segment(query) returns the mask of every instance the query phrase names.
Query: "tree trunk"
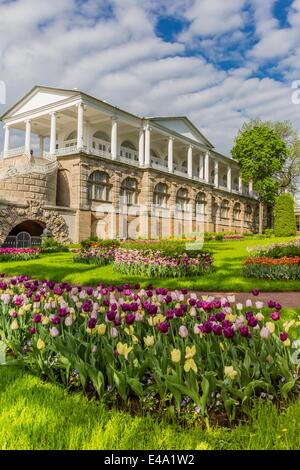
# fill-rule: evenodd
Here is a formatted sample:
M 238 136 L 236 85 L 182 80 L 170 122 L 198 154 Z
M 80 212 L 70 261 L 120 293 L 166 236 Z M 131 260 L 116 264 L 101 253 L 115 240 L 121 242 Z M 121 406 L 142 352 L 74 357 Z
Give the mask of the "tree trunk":
M 264 206 L 263 202 L 260 202 L 259 207 L 259 234 L 261 234 L 263 233 L 263 229 L 264 213 Z

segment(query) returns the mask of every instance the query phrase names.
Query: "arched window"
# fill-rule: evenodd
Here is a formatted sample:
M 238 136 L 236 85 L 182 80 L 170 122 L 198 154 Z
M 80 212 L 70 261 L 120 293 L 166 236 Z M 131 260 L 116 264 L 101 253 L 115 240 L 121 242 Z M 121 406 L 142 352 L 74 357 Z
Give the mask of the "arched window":
M 110 139 L 108 135 L 108 134 L 103 131 L 98 131 L 94 133 L 93 138 L 92 147 L 95 149 L 103 151 L 109 151 L 110 149 Z
M 153 202 L 156 205 L 160 207 L 166 207 L 167 205 L 167 197 L 168 199 L 167 190 L 167 185 L 163 183 L 158 183 L 155 187 L 154 189 Z
M 250 222 L 251 221 L 252 213 L 252 209 L 250 205 L 248 203 L 245 208 L 245 217 L 244 217 L 246 222 Z
M 233 219 L 236 220 L 240 220 L 241 212 L 241 204 L 239 203 L 235 203 L 233 210 Z
M 88 180 L 88 196 L 89 200 L 104 201 L 110 201 L 110 193 L 111 185 L 109 184 L 109 180 L 108 175 L 104 172 L 98 171 L 94 171 L 90 176 Z
M 136 161 L 138 161 L 138 156 L 136 152 L 136 146 L 131 142 L 132 141 L 126 140 L 122 142 L 120 152 L 121 157 L 126 157 L 124 158 L 132 159 Z
M 229 204 L 228 200 L 223 200 L 221 204 L 220 213 L 221 218 L 228 218 L 229 212 Z
M 205 213 L 206 198 L 204 193 L 200 192 L 196 195 L 196 214 L 199 214 L 204 215 Z
M 176 205 L 178 209 L 183 210 L 187 210 L 189 198 L 188 197 L 188 193 L 186 189 L 182 188 L 181 188 L 177 191 L 176 200 Z
M 123 204 L 129 205 L 138 203 L 137 202 L 137 181 L 133 178 L 128 177 L 122 182 L 121 189 L 121 196 Z
M 65 141 L 65 146 L 68 147 L 76 146 L 77 144 L 77 132 L 78 131 L 74 130 L 68 136 Z

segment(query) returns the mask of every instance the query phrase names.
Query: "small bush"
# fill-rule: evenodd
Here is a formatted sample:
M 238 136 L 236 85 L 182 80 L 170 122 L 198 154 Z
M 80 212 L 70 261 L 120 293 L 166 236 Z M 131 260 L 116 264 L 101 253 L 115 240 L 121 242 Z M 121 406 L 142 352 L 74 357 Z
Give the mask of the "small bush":
M 286 237 L 296 235 L 296 220 L 294 210 L 294 201 L 291 195 L 287 193 L 279 195 L 276 201 L 275 208 L 275 233 L 277 237 Z

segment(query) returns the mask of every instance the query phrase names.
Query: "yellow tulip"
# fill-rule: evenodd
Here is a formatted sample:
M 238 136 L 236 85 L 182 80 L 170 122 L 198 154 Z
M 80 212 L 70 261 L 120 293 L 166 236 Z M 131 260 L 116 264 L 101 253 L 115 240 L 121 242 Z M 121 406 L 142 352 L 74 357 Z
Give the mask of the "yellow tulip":
M 184 368 L 185 372 L 189 372 L 191 368 L 196 374 L 197 371 L 197 367 L 195 361 L 191 358 L 189 359 L 187 359 L 184 365 Z
M 45 342 L 43 340 L 39 339 L 38 338 L 37 345 L 37 349 L 42 350 L 45 348 Z
M 237 374 L 237 371 L 234 370 L 233 366 L 225 366 L 224 369 L 225 376 L 229 377 L 230 379 L 234 380 Z
M 19 329 L 19 325 L 17 320 L 15 319 L 14 319 L 11 324 L 10 327 L 12 330 L 17 330 Z
M 97 328 L 97 331 L 99 335 L 104 335 L 106 331 L 106 324 L 99 324 Z
M 291 344 L 291 342 L 289 338 L 287 338 L 283 343 L 285 347 L 289 347 Z
M 138 344 L 139 342 L 138 338 L 134 335 L 133 334 L 131 338 L 133 343 L 134 344 Z
M 261 321 L 265 319 L 264 315 L 260 312 L 255 315 L 255 316 L 258 321 Z
M 133 349 L 133 347 L 129 347 L 125 342 L 124 344 L 120 342 L 117 345 L 117 350 L 120 355 L 123 355 L 127 360 L 128 355 Z
M 47 325 L 50 321 L 50 320 L 47 316 L 43 316 L 42 320 L 42 324 L 45 325 Z
M 148 336 L 143 338 L 144 342 L 147 347 L 150 347 L 154 345 L 154 336 Z
M 106 310 L 105 307 L 101 306 L 99 310 L 101 314 L 102 313 L 105 313 Z
M 269 332 L 274 333 L 275 329 L 275 324 L 272 322 L 266 322 L 266 327 L 271 331 Z
M 227 315 L 226 313 L 225 320 L 232 322 L 233 323 L 234 323 L 237 317 L 237 315 L 234 315 L 230 313 L 228 313 Z
M 290 322 L 285 322 L 283 325 L 285 333 L 286 332 L 288 332 L 291 327 L 295 324 L 295 320 L 291 320 Z
M 132 336 L 134 333 L 134 329 L 133 325 L 130 325 L 130 326 L 124 329 L 125 333 L 129 335 L 130 336 Z
M 196 353 L 196 347 L 195 345 L 191 347 L 191 348 L 187 346 L 186 349 L 186 353 L 185 358 L 187 359 L 191 359 Z
M 181 354 L 180 350 L 176 349 L 173 349 L 171 352 L 171 358 L 172 362 L 176 363 L 180 362 L 181 358 Z

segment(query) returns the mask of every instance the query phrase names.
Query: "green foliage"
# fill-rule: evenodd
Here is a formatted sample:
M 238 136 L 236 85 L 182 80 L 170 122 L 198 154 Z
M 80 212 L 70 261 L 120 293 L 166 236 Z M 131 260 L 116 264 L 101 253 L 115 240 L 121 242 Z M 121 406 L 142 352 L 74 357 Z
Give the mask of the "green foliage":
M 192 249 L 197 247 L 197 241 L 192 242 L 178 241 L 172 241 L 164 240 L 162 241 L 146 241 L 142 242 L 140 241 L 133 241 L 122 243 L 122 248 L 134 250 L 149 250 L 157 252 L 158 250 L 163 256 L 167 256 L 174 257 L 179 256 L 187 254 L 191 257 L 196 257 L 199 255 L 207 253 L 207 250 L 202 249 Z
M 104 239 L 106 240 L 101 239 L 96 236 L 91 236 L 87 239 L 81 241 L 81 245 L 83 248 L 87 248 L 91 246 L 96 246 L 102 248 L 106 248 L 113 246 L 120 246 L 120 244 L 119 240 L 115 239 Z
M 242 169 L 243 182 L 247 183 L 252 180 L 254 189 L 259 193 L 261 200 L 268 204 L 273 204 L 276 195 L 280 187 L 280 183 L 273 179 L 274 174 L 280 171 L 283 167 L 288 155 L 286 144 L 274 131 L 265 126 L 258 126 L 245 131 L 235 139 L 235 144 L 231 151 L 232 157 L 238 161 Z
M 300 264 L 286 264 L 268 265 L 256 263 L 250 263 L 243 267 L 243 273 L 246 278 L 254 278 L 271 280 L 275 281 L 279 281 L 300 280 Z
M 275 207 L 275 234 L 279 237 L 292 236 L 296 234 L 296 220 L 294 210 L 294 201 L 291 195 L 287 193 L 284 193 L 277 197 Z
M 62 244 L 55 239 L 53 238 L 43 238 L 41 247 L 40 249 L 41 253 L 48 254 L 52 253 L 67 252 L 69 251 L 69 248 L 65 245 Z

